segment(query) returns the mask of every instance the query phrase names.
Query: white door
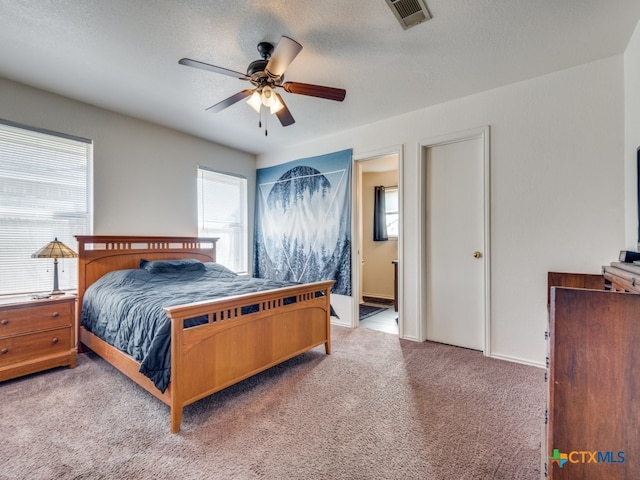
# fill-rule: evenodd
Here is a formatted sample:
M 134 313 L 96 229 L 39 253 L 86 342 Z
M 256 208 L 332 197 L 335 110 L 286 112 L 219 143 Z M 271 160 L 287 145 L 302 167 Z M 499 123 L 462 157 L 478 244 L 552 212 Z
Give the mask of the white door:
M 485 262 L 484 213 L 484 140 L 482 136 L 426 147 L 426 209 L 427 339 L 433 341 L 484 351 L 485 339 L 485 281 L 484 266 Z

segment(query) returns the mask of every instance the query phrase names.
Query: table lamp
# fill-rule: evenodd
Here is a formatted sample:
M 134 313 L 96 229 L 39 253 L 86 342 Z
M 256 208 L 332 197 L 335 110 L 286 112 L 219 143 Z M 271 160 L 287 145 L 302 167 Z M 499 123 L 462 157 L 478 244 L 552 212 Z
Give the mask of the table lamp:
M 74 258 L 78 256 L 74 251 L 61 242 L 56 238 L 30 256 L 33 258 L 54 258 L 54 279 L 52 295 L 62 295 L 65 293 L 59 290 L 58 281 L 58 258 Z

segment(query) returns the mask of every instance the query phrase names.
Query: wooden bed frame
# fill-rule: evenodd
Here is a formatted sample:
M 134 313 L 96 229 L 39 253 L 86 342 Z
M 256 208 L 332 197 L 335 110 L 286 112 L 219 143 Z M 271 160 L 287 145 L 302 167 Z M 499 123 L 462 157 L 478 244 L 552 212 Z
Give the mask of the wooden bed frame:
M 150 260 L 195 258 L 204 261 L 215 261 L 216 238 L 127 236 L 77 236 L 79 244 L 78 333 L 78 351 L 91 350 L 169 406 L 171 410 L 171 433 L 177 433 L 180 429 L 183 407 L 324 343 L 327 355 L 331 353 L 330 332 L 330 291 L 333 281 L 325 281 L 165 308 L 171 323 L 171 381 L 166 391 L 162 394 L 150 379 L 139 372 L 140 364 L 127 354 L 108 344 L 80 326 L 80 314 L 84 292 L 95 281 L 108 272 L 114 270 L 137 268 L 141 258 Z M 202 315 L 208 316 L 209 323 L 184 329 L 184 320 Z M 242 307 L 258 305 L 258 311 L 242 315 Z M 296 303 L 286 304 L 285 299 L 295 297 Z

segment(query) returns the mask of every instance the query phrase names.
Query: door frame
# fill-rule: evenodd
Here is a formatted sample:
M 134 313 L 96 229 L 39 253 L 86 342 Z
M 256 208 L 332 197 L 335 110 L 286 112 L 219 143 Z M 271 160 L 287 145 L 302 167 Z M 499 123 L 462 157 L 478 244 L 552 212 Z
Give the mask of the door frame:
M 403 241 L 403 163 L 403 145 L 399 145 L 352 156 L 354 176 L 353 174 L 352 203 L 353 207 L 352 222 L 352 318 L 351 326 L 356 329 L 359 325 L 359 297 L 361 281 L 360 272 L 361 254 L 360 256 L 361 234 L 359 226 L 361 221 L 362 176 L 361 163 L 375 158 L 393 155 L 397 156 L 398 162 L 398 191 L 399 213 L 398 228 L 399 234 L 397 242 L 398 254 L 398 328 L 399 338 L 403 338 L 404 331 L 403 312 L 404 307 L 403 296 Z
M 440 136 L 428 138 L 418 142 L 417 158 L 419 159 L 418 174 L 420 185 L 420 197 L 418 222 L 421 235 L 419 255 L 419 312 L 424 312 L 418 326 L 419 339 L 426 341 L 427 323 L 427 267 L 426 262 L 427 244 L 426 219 L 427 181 L 426 174 L 427 148 L 480 138 L 483 142 L 483 203 L 484 223 L 483 232 L 484 280 L 483 312 L 484 326 L 484 344 L 483 353 L 486 357 L 491 355 L 491 283 L 490 200 L 490 126 L 484 126 Z

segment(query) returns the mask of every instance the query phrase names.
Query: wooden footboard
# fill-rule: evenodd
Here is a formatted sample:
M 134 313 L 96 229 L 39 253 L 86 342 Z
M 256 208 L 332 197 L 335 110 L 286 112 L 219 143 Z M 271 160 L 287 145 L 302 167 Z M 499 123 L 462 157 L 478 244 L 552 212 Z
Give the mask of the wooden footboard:
M 330 288 L 334 281 L 326 281 L 251 294 L 241 295 L 218 300 L 171 307 L 165 309 L 172 322 L 171 367 L 171 432 L 179 432 L 183 407 L 317 346 L 324 344 L 326 354 L 331 352 L 330 333 Z M 185 320 L 204 315 L 208 316 L 208 323 L 187 329 L 183 327 Z M 243 307 L 258 307 L 256 312 L 243 314 Z
M 139 362 L 79 326 L 79 352 L 83 345 L 93 351 L 162 401 L 171 407 L 171 433 L 179 432 L 184 407 L 194 402 L 308 350 L 323 344 L 328 355 L 331 351 L 330 330 L 330 291 L 333 281 L 323 281 L 184 305 L 169 307 L 165 310 L 171 321 L 171 380 L 166 392 L 160 392 L 148 378 L 139 372 Z M 79 295 L 80 303 L 87 287 L 107 272 L 120 269 L 137 268 L 141 257 L 148 260 L 165 259 L 196 258 L 206 261 L 215 261 L 215 238 L 166 237 L 79 236 Z M 204 316 L 208 319 L 206 324 L 184 329 L 184 320 Z

